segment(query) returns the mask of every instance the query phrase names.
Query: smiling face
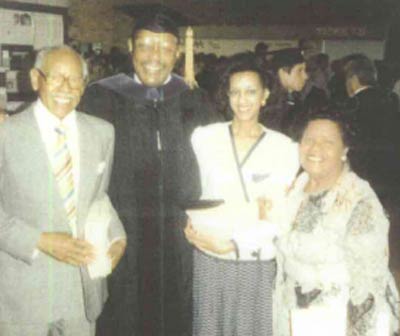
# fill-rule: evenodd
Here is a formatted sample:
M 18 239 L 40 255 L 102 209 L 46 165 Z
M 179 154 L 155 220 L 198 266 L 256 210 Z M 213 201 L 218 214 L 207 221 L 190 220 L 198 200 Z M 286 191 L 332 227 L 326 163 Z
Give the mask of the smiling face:
M 293 66 L 291 70 L 288 73 L 284 68 L 279 69 L 278 73 L 282 86 L 290 92 L 300 92 L 303 88 L 308 78 L 308 75 L 306 71 L 306 63 L 300 63 Z
M 245 71 L 232 74 L 229 81 L 229 89 L 228 93 L 230 106 L 233 112 L 235 121 L 246 121 L 258 122 L 258 119 L 261 107 L 264 106 L 269 95 L 269 91 L 263 87 L 260 77 L 256 72 L 250 71 Z
M 78 55 L 68 49 L 59 49 L 48 53 L 41 69 L 32 69 L 30 73 L 32 87 L 38 94 L 42 102 L 47 108 L 52 113 L 61 119 L 63 118 L 77 106 L 83 93 L 84 87 L 83 70 L 82 63 Z
M 158 33 L 145 30 L 140 30 L 135 37 L 133 47 L 132 60 L 135 71 L 137 75 L 144 85 L 151 87 L 159 87 L 165 82 L 172 71 L 179 55 L 178 45 L 178 41 L 176 37 L 169 33 Z
M 305 171 L 309 174 L 311 179 L 317 180 L 325 184 L 336 181 L 340 174 L 343 168 L 343 162 L 342 157 L 346 155 L 347 149 L 343 141 L 342 135 L 338 125 L 333 121 L 325 119 L 318 119 L 309 122 L 303 134 L 300 144 L 300 162 Z

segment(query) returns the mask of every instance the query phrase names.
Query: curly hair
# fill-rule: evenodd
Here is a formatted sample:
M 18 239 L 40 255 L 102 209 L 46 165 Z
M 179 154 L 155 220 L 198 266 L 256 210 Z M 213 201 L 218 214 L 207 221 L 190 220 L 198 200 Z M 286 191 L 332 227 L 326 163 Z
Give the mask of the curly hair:
M 230 108 L 228 94 L 230 82 L 230 79 L 234 74 L 242 72 L 253 72 L 257 74 L 259 78 L 263 88 L 270 90 L 272 85 L 272 78 L 268 72 L 263 67 L 263 65 L 253 52 L 246 52 L 244 53 L 239 53 L 234 55 L 229 58 L 222 72 L 216 96 L 217 106 L 220 111 L 226 115 L 227 119 L 232 119 L 232 112 Z

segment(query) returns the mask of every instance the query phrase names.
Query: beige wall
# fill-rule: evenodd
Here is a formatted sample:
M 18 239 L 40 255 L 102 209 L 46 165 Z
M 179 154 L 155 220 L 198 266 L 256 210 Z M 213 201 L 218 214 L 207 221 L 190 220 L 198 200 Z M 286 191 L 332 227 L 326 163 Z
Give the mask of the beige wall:
M 68 7 L 69 5 L 69 1 L 71 0 L 13 0 L 10 2 L 16 2 L 33 4 L 46 5 L 56 6 L 61 7 Z
M 101 42 L 106 53 L 111 46 L 118 46 L 126 51 L 126 41 L 130 34 L 134 19 L 114 9 L 114 6 L 135 2 L 131 0 L 14 0 L 20 2 L 43 4 L 58 6 L 69 6 L 69 14 L 70 18 L 68 36 L 73 41 L 84 43 L 95 43 Z M 227 55 L 241 51 L 252 50 L 257 42 L 262 41 L 269 43 L 272 49 L 294 45 L 298 38 L 309 36 L 314 36 L 318 41 L 329 40 L 324 34 L 337 34 L 338 32 L 333 32 L 327 28 L 321 32 L 314 26 L 296 27 L 271 25 L 271 26 L 195 26 L 194 28 L 196 43 L 195 52 L 213 52 L 219 55 Z M 364 36 L 365 41 L 358 42 L 353 39 L 346 38 L 346 44 L 350 49 L 356 44 L 362 45 L 360 49 L 371 49 L 371 43 Z M 334 42 L 326 44 L 326 51 L 334 56 L 338 55 L 340 47 Z M 169 5 L 174 4 L 179 7 L 188 9 L 186 0 L 165 0 Z M 154 1 L 146 0 L 141 0 L 142 3 Z M 184 36 L 182 28 L 180 35 Z M 192 7 L 197 7 L 195 2 Z M 384 39 L 380 38 L 380 43 Z
M 133 19 L 114 9 L 113 6 L 124 2 L 120 0 L 70 0 L 69 14 L 71 18 L 68 35 L 70 39 L 83 43 L 92 43 L 101 42 L 105 51 L 107 51 L 113 46 L 118 46 L 122 48 L 126 48 L 126 42 L 132 28 Z
M 274 50 L 297 46 L 297 40 L 276 40 L 254 39 L 250 38 L 246 39 L 226 39 L 220 38 L 208 39 L 196 38 L 194 48 L 195 53 L 213 53 L 219 56 L 229 56 L 236 53 L 248 51 L 254 51 L 255 46 L 259 42 L 264 42 L 268 44 L 270 49 L 268 50 Z M 182 48 L 183 51 L 183 45 Z

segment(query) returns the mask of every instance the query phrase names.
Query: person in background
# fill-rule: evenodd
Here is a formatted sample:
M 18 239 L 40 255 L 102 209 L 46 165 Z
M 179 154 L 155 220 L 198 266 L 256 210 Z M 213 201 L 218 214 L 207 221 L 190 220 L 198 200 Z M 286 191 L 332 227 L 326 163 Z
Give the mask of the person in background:
M 306 66 L 309 77 L 301 93 L 304 104 L 305 110 L 314 109 L 318 107 L 323 107 L 328 104 L 328 100 L 330 95 L 328 87 L 328 83 L 330 75 L 329 66 L 329 55 L 320 53 L 312 56 L 307 59 Z
M 400 123 L 400 115 L 398 111 L 398 100 L 395 95 L 380 88 L 377 84 L 377 75 L 375 66 L 369 58 L 362 54 L 353 56 L 344 66 L 347 93 L 349 97 L 347 104 L 350 113 L 354 120 L 356 134 L 354 140 L 354 145 L 351 149 L 351 164 L 354 171 L 363 178 L 369 181 L 381 199 L 398 194 L 397 187 L 400 182 L 400 160 L 399 156 L 400 148 L 398 127 Z
M 400 250 L 398 246 L 398 240 L 400 236 L 400 213 L 399 209 L 400 193 L 400 135 L 399 131 L 400 119 L 398 97 L 393 93 L 380 87 L 377 83 L 377 74 L 375 66 L 369 58 L 361 54 L 352 56 L 344 67 L 346 82 L 346 87 L 349 98 L 346 105 L 355 125 L 355 135 L 353 145 L 350 149 L 351 155 L 349 156 L 352 169 L 361 177 L 369 182 L 377 194 L 392 222 L 390 238 L 391 244 L 392 266 L 400 267 Z
M 273 56 L 271 63 L 272 71 L 276 78 L 267 106 L 268 113 L 263 117 L 261 121 L 265 126 L 278 131 L 296 140 L 297 134 L 305 114 L 302 101 L 300 100 L 299 93 L 303 89 L 308 78 L 306 70 L 306 64 L 301 50 L 296 48 L 288 48 L 272 52 Z
M 291 183 L 299 167 L 297 149 L 297 144 L 285 135 L 265 127 L 259 123 L 260 114 L 265 112 L 265 108 L 269 94 L 269 82 L 264 69 L 258 63 L 254 54 L 236 54 L 228 60 L 228 65 L 222 78 L 220 96 L 231 115 L 232 121 L 213 124 L 195 129 L 192 138 L 192 142 L 200 169 L 202 185 L 202 199 L 213 200 L 224 200 L 233 216 L 241 217 L 241 222 L 236 224 L 230 222 L 228 226 L 220 224 L 220 231 L 211 233 L 207 230 L 197 229 L 194 222 L 189 221 L 185 231 L 187 239 L 196 247 L 194 251 L 194 266 L 193 295 L 194 313 L 193 336 L 242 335 L 272 335 L 273 291 L 276 268 L 275 251 L 273 240 L 278 230 L 273 223 L 279 223 L 285 191 Z M 264 213 L 259 216 L 241 215 L 243 209 L 253 205 L 256 210 L 258 202 Z M 271 207 L 270 212 L 266 207 L 267 202 Z
M 269 47 L 265 42 L 259 42 L 255 45 L 254 50 L 254 52 L 256 56 L 263 66 L 267 69 L 268 61 L 267 63 L 267 58 Z
M 389 257 L 388 238 L 389 222 L 378 198 L 368 182 L 362 179 L 351 169 L 348 158 L 352 132 L 343 112 L 330 107 L 310 115 L 303 132 L 300 143 L 300 162 L 304 171 L 296 180 L 288 195 L 287 218 L 288 225 L 278 241 L 279 257 L 282 267 L 277 278 L 277 292 L 276 297 L 280 307 L 276 335 L 282 336 L 297 335 L 348 335 L 369 336 L 382 335 L 391 336 L 398 331 L 399 298 L 395 283 L 388 266 Z
M 132 62 L 135 73 L 117 75 L 95 82 L 89 86 L 82 100 L 82 109 L 110 121 L 114 124 L 116 132 L 115 157 L 110 186 L 110 196 L 125 227 L 128 237 L 127 251 L 120 265 L 109 280 L 110 298 L 99 321 L 97 331 L 99 335 L 125 336 L 130 335 L 159 335 L 176 336 L 191 335 L 192 251 L 183 234 L 183 228 L 186 220 L 181 203 L 200 197 L 200 181 L 195 156 L 189 140 L 195 127 L 217 120 L 217 116 L 204 91 L 199 89 L 191 90 L 182 78 L 172 73 L 179 54 L 179 32 L 174 22 L 163 13 L 151 13 L 136 21 L 132 34 Z
M 110 50 L 108 57 L 110 71 L 112 74 L 127 73 L 131 73 L 132 71 L 132 66 L 130 61 L 129 54 L 121 51 L 119 47 L 113 46 Z
M 41 49 L 30 73 L 33 90 L 38 91 L 38 100 L 22 112 L 10 117 L 0 125 L 0 200 L 0 265 L 2 274 L 0 278 L 0 335 L 5 336 L 32 336 L 55 335 L 94 336 L 96 322 L 107 296 L 105 277 L 92 278 L 87 269 L 96 258 L 97 251 L 86 233 L 88 215 L 94 205 L 108 216 L 95 223 L 97 231 L 101 224 L 108 225 L 108 238 L 111 243 L 107 251 L 114 268 L 124 252 L 126 242 L 124 229 L 106 194 L 111 168 L 114 145 L 114 131 L 109 123 L 75 110 L 84 89 L 87 68 L 82 58 L 72 49 L 66 46 Z

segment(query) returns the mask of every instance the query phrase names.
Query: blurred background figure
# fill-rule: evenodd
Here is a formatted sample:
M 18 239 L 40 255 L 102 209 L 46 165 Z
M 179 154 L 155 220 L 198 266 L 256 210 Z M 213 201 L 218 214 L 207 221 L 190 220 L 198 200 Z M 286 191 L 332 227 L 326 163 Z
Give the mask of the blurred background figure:
M 261 63 L 264 68 L 265 70 L 267 66 L 267 57 L 269 49 L 269 45 L 264 42 L 258 42 L 255 47 L 254 50 L 255 55 L 257 58 Z
M 300 125 L 305 113 L 304 109 L 304 105 L 301 99 L 300 94 L 304 87 L 308 78 L 306 70 L 306 63 L 302 51 L 297 48 L 288 48 L 273 52 L 273 57 L 270 63 L 275 80 L 267 105 L 267 114 L 262 118 L 261 122 L 268 127 L 283 133 L 296 140 Z
M 302 98 L 304 102 L 305 109 L 314 108 L 318 106 L 322 107 L 328 104 L 329 94 L 328 84 L 330 77 L 330 71 L 329 56 L 326 54 L 319 53 L 321 54 L 314 55 L 309 58 L 306 63 L 306 67 L 307 73 L 309 77 L 301 93 Z

